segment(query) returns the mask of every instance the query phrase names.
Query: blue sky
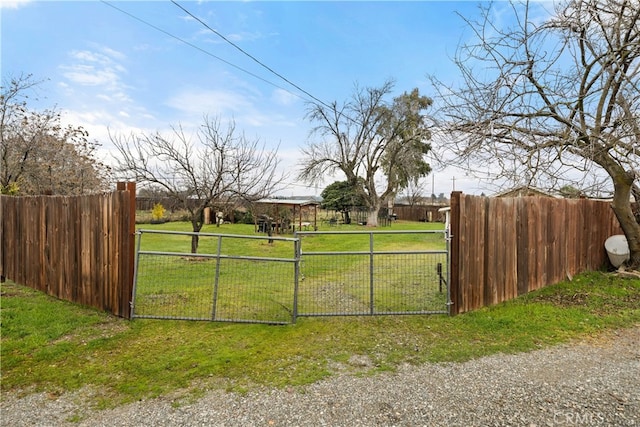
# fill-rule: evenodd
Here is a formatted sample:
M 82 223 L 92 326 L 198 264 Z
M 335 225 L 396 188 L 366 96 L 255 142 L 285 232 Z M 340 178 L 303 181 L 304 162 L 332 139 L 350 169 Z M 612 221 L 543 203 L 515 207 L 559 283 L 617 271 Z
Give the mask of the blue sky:
M 313 124 L 304 118 L 309 97 L 258 64 L 168 1 L 84 1 L 1 1 L 1 66 L 3 80 L 23 74 L 33 74 L 35 79 L 48 79 L 37 89 L 40 100 L 34 108 L 58 107 L 66 122 L 87 128 L 91 138 L 102 142 L 101 157 L 110 162 L 108 131 L 119 134 L 162 131 L 179 124 L 188 129 L 196 128 L 207 114 L 225 121 L 233 119 L 238 129 L 272 147 L 278 146 L 284 168 L 293 170 Z M 179 0 L 179 4 L 260 61 L 323 102 L 344 101 L 350 96 L 356 83 L 363 87 L 382 85 L 386 79 L 395 79 L 395 96 L 416 87 L 425 95 L 433 94 L 426 76 L 431 73 L 443 80 L 455 81 L 456 71 L 450 60 L 458 44 L 470 35 L 458 13 L 470 19 L 478 13 L 478 3 L 468 1 L 374 2 L 200 2 Z M 456 190 L 478 194 L 492 191 L 475 180 L 451 168 L 437 171 L 425 181 L 425 193 L 450 193 L 455 179 Z M 316 193 L 316 189 L 305 187 L 292 176 L 283 195 Z M 325 186 L 335 179 L 328 177 Z

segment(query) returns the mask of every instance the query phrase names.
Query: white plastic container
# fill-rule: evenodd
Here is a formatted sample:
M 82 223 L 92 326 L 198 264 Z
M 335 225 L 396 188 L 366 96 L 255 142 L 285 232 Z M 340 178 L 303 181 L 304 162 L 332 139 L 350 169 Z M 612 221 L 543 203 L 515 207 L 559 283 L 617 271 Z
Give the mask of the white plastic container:
M 627 240 L 625 235 L 613 235 L 606 240 L 604 246 L 610 261 L 613 266 L 617 268 L 630 258 L 630 252 Z

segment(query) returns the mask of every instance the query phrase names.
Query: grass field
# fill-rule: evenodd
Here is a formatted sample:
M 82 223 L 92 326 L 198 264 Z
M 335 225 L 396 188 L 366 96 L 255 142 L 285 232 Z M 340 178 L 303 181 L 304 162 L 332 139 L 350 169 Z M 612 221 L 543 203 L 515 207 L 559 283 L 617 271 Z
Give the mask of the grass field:
M 259 386 L 280 387 L 308 384 L 338 372 L 367 374 L 394 369 L 402 363 L 455 362 L 500 352 L 509 353 L 528 351 L 572 340 L 598 336 L 603 331 L 640 324 L 640 281 L 620 278 L 597 272 L 574 277 L 573 281 L 555 285 L 503 304 L 454 317 L 444 315 L 304 318 L 293 325 L 281 326 L 201 322 L 144 320 L 128 321 L 52 298 L 10 282 L 2 283 L 2 320 L 1 355 L 2 391 L 18 390 L 22 392 L 47 391 L 53 395 L 86 386 L 97 389 L 95 407 L 109 407 L 133 400 L 171 394 L 178 405 L 213 388 L 241 391 Z M 371 367 L 351 366 L 348 362 L 352 355 L 364 356 L 371 361 Z

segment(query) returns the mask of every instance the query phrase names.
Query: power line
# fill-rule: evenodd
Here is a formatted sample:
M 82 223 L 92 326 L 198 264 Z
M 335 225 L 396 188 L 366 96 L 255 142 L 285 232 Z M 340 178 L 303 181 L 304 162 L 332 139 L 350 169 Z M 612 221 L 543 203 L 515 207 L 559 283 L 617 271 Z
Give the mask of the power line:
M 218 36 L 258 64 L 270 72 L 312 99 L 321 105 L 331 110 L 335 110 L 339 116 L 343 117 L 349 121 L 364 126 L 362 121 L 354 119 L 342 111 L 337 111 L 333 106 L 326 103 L 302 88 L 268 66 L 247 52 L 220 33 L 211 27 L 199 18 L 193 14 L 174 0 L 170 0 L 174 4 L 194 19 L 200 23 L 206 28 Z M 298 95 L 284 89 L 289 93 L 302 98 Z
M 159 27 L 120 8 L 112 4 L 105 0 L 99 0 L 104 4 L 168 36 L 226 64 L 244 73 L 301 99 L 309 99 L 289 90 L 228 61 Z M 297 89 L 311 99 L 330 110 L 334 110 L 334 107 L 326 103 L 267 66 L 219 33 L 210 27 L 179 4 L 172 0 L 174 4 L 214 33 L 259 64 L 270 72 Z M 352 118 L 348 115 L 341 111 L 337 111 L 338 115 L 343 117 L 352 122 L 363 125 L 360 121 Z
M 290 94 L 299 98 L 304 98 L 298 94 L 291 91 L 249 71 L 226 60 L 217 56 L 210 52 L 169 32 L 122 9 L 121 9 L 105 0 L 99 0 L 104 4 L 158 31 L 187 45 L 199 51 L 224 63 L 238 70 L 264 82 L 272 86 L 285 91 Z
M 332 108 L 332 107 L 288 79 L 265 64 L 230 40 L 207 24 L 184 7 L 174 0 L 171 0 L 171 2 L 201 24 L 210 31 L 212 32 L 245 55 L 264 68 L 287 83 L 306 95 L 312 99 L 328 108 Z
M 154 29 L 191 47 L 232 67 L 255 78 L 301 99 L 308 99 L 297 93 L 293 92 L 262 77 L 230 62 L 200 47 L 177 36 L 114 5 L 105 0 L 99 0 L 104 4 Z M 330 110 L 336 111 L 338 115 L 356 124 L 365 125 L 360 121 L 352 118 L 342 111 L 334 110 L 334 106 L 328 104 L 321 100 L 272 69 L 213 29 L 197 17 L 173 0 L 174 4 L 194 19 L 198 21 L 208 29 L 257 63 L 313 100 Z

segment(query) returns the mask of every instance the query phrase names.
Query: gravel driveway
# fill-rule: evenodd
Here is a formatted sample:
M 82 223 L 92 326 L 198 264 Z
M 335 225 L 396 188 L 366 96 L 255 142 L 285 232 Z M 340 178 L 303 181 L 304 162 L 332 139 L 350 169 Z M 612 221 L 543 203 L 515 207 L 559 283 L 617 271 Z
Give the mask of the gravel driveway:
M 37 393 L 20 399 L 4 394 L 1 405 L 1 426 L 555 426 L 640 426 L 640 325 L 584 341 L 517 355 L 496 355 L 462 363 L 432 364 L 402 367 L 397 372 L 375 375 L 340 374 L 309 386 L 280 390 L 265 389 L 242 395 L 217 391 L 210 392 L 197 401 L 178 405 L 169 397 L 139 402 L 104 411 L 86 410 L 82 402 L 87 390 L 55 397 Z M 352 364 L 366 371 L 367 359 L 354 357 Z

